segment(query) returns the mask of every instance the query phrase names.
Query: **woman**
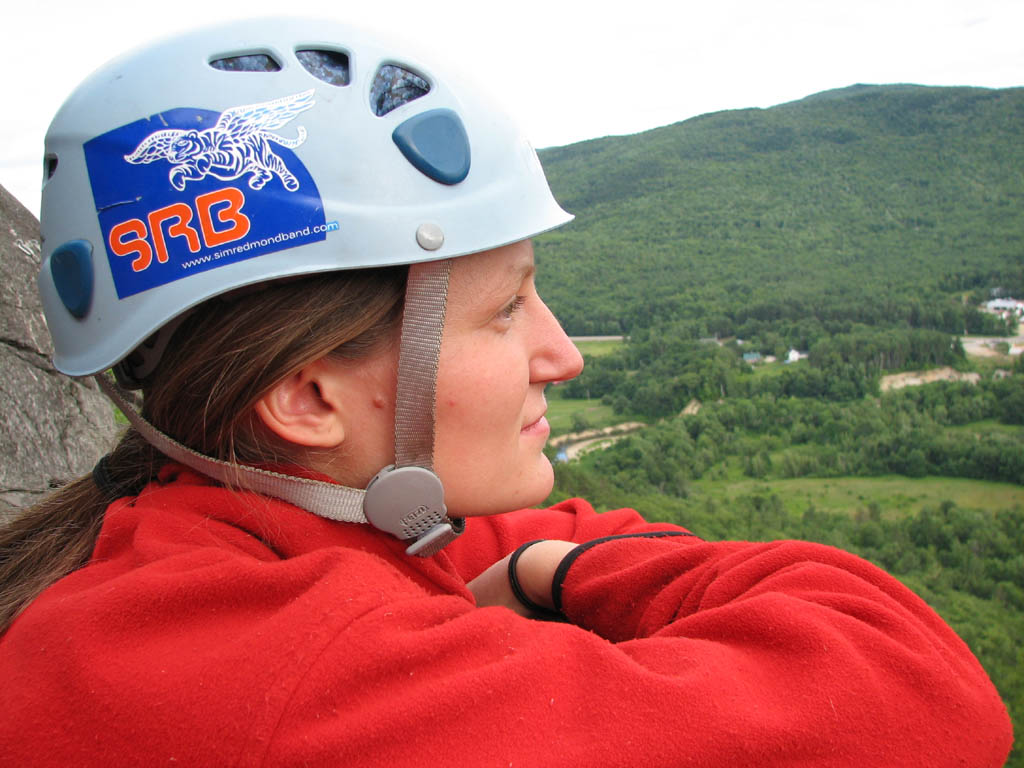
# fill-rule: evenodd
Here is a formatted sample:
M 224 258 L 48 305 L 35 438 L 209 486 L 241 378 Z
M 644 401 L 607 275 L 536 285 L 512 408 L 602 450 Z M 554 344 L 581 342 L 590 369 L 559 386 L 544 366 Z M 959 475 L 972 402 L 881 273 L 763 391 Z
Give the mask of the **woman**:
M 42 224 L 47 258 L 39 279 L 60 369 L 75 376 L 115 369 L 121 384 L 143 389 L 142 419 L 102 377 L 135 426 L 96 470 L 24 516 L 3 534 L 5 634 L 0 639 L 0 753 L 10 765 L 859 765 L 1001 765 L 1012 741 L 1006 711 L 986 675 L 963 643 L 919 599 L 872 565 L 833 549 L 801 542 L 706 542 L 672 525 L 648 525 L 631 509 L 598 514 L 578 499 L 547 510 L 522 510 L 549 494 L 544 386 L 579 373 L 580 357 L 536 293 L 530 237 L 569 220 L 552 199 L 534 153 L 500 113 L 462 82 L 383 41 L 331 23 L 275 19 L 187 35 L 116 61 L 86 81 L 59 112 L 48 134 Z

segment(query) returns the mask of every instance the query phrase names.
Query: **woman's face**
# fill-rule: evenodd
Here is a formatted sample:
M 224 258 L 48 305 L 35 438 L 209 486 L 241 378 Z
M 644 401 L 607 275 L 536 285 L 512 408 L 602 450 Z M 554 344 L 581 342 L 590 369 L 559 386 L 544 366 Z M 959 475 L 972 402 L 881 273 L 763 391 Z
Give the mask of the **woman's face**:
M 524 241 L 493 250 L 457 259 L 453 262 L 439 366 L 436 400 L 437 413 L 434 464 L 445 488 L 446 505 L 453 516 L 481 515 L 507 511 L 539 503 L 549 494 L 553 480 L 552 467 L 542 451 L 549 433 L 544 388 L 549 383 L 571 379 L 580 373 L 583 363 L 580 354 L 535 290 L 532 243 Z
M 553 480 L 552 467 L 542 451 L 549 433 L 544 392 L 545 385 L 575 377 L 582 369 L 582 357 L 535 290 L 533 249 L 528 240 L 453 260 L 437 379 L 434 467 L 442 481 L 449 514 L 459 517 L 492 514 L 537 504 L 549 494 Z M 345 370 L 342 386 L 347 421 L 344 442 L 327 456 L 307 459 L 311 466 L 350 486 L 364 487 L 379 469 L 394 461 L 394 396 L 397 367 L 397 343 L 354 367 L 339 362 L 337 371 Z

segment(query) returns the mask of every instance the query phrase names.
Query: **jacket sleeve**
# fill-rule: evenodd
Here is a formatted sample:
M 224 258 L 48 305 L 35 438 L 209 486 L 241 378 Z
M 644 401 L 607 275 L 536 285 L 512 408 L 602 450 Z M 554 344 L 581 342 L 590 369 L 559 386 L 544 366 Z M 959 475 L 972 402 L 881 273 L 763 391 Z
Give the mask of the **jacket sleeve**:
M 649 523 L 634 509 L 618 509 L 597 514 L 591 505 L 583 499 L 573 498 L 546 509 L 526 509 L 510 513 L 467 520 L 466 532 L 443 551 L 463 578 L 467 582 L 525 542 L 537 539 L 558 539 L 580 543 L 614 535 L 663 531 L 686 532 L 683 528 L 667 523 Z
M 424 765 L 428 764 L 566 766 L 1002 766 L 1013 738 L 1005 709 L 989 679 L 961 640 L 916 596 L 874 566 L 836 549 L 803 542 L 707 543 L 670 527 L 654 530 L 638 527 L 583 544 L 569 555 L 558 577 L 566 623 L 530 621 L 501 608 L 474 609 L 470 599 L 402 590 L 342 629 L 322 652 L 290 699 L 266 758 L 268 764 Z

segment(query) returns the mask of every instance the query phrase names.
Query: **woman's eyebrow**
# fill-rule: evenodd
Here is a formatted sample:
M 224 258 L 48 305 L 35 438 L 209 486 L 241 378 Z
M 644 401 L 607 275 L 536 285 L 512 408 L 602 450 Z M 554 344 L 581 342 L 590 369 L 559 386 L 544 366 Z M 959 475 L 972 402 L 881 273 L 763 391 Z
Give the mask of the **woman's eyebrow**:
M 535 274 L 536 270 L 536 265 L 531 253 L 530 257 L 525 257 L 517 262 L 510 265 L 509 271 L 513 277 L 521 281 Z

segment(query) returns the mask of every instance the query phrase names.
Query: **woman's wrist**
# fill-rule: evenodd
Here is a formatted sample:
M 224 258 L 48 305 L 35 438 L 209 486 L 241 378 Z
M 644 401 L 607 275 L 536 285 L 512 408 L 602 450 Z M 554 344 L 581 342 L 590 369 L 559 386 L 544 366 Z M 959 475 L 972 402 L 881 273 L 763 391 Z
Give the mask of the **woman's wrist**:
M 571 542 L 556 540 L 536 540 L 520 546 L 509 559 L 508 573 L 510 586 L 517 599 L 527 608 L 539 616 L 561 616 L 555 608 L 552 592 L 552 587 L 554 575 L 563 558 L 578 545 Z

